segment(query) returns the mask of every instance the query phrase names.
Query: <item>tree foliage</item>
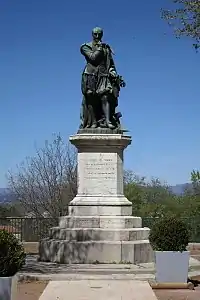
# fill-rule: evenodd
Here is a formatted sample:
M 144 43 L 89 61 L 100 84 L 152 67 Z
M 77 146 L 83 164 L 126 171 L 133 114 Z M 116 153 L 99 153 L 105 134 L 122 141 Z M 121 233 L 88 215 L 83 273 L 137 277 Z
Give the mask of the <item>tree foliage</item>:
M 174 217 L 183 220 L 187 225 L 190 231 L 190 242 L 200 242 L 200 171 L 191 171 L 191 184 L 188 184 L 188 188 L 179 195 L 175 195 L 172 191 L 170 187 L 162 183 L 157 179 L 153 179 L 149 182 L 143 177 L 135 176 L 132 171 L 125 172 L 125 180 L 124 178 L 125 186 L 125 196 L 133 203 L 133 215 L 143 217 L 143 226 L 146 227 L 152 228 L 155 221 L 167 217 Z
M 176 210 L 178 211 L 177 207 L 178 205 L 178 200 L 176 196 L 172 193 L 170 189 L 166 184 L 162 184 L 158 179 L 152 178 L 150 182 L 145 179 L 147 178 L 136 176 L 132 171 L 126 171 L 124 181 L 124 189 L 125 195 L 133 204 L 133 215 L 144 217 L 150 217 L 154 218 L 156 217 L 160 217 Z
M 25 212 L 31 212 L 35 216 L 40 217 L 44 216 L 44 213 L 51 218 L 56 218 L 61 215 L 66 215 L 68 204 L 76 194 L 76 153 L 74 149 L 64 143 L 60 135 L 54 137 L 52 142 L 46 141 L 44 147 L 39 149 L 36 148 L 36 155 L 33 157 L 29 157 L 17 168 L 17 172 L 14 173 L 10 171 L 8 174 L 8 181 L 9 187 L 13 193 L 15 193 L 18 199 L 27 211 Z
M 190 38 L 194 41 L 193 45 L 197 50 L 200 46 L 200 0 L 192 0 L 188 1 L 184 0 L 173 0 L 173 1 L 176 6 L 177 7 L 173 10 L 162 9 L 162 16 L 169 24 L 173 26 L 174 31 L 177 37 L 186 36 Z

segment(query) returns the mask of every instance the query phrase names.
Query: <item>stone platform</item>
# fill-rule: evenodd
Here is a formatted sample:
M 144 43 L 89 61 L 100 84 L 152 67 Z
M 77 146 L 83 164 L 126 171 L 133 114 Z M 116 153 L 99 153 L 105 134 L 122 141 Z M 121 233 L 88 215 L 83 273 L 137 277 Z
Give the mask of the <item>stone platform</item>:
M 82 299 L 93 300 L 93 299 L 100 300 L 104 299 L 115 300 L 125 300 L 129 299 L 134 300 L 156 300 L 157 298 L 154 293 L 148 282 L 141 282 L 139 281 L 135 282 L 131 280 L 123 281 L 102 281 L 98 280 L 96 281 L 85 280 L 81 281 L 53 281 L 49 283 L 41 296 L 38 300 L 52 300 L 56 299 L 65 300 L 67 297 L 74 300 L 78 300 Z
M 46 281 L 53 280 L 142 280 L 146 281 L 155 282 L 155 268 L 154 263 L 130 264 L 65 264 L 60 264 L 49 262 L 44 262 L 38 261 L 38 256 L 30 256 L 28 255 L 26 259 L 26 264 L 18 274 L 19 281 L 35 281 L 42 280 Z M 188 277 L 191 278 L 194 276 L 200 276 L 200 261 L 190 257 L 189 266 L 189 270 Z
M 74 263 L 126 263 L 142 263 L 150 262 L 153 260 L 151 248 L 148 241 L 149 229 L 141 227 L 141 218 L 129 216 L 89 216 L 85 217 L 79 216 L 69 216 L 65 217 L 61 217 L 59 227 L 55 227 L 50 230 L 50 238 L 41 241 L 39 246 L 40 260 L 71 264 Z
M 39 247 L 39 255 L 41 261 L 47 261 L 70 264 L 80 263 L 84 264 L 91 263 L 147 263 L 153 261 L 153 253 L 148 240 L 149 228 L 142 228 L 142 222 L 141 218 L 132 216 L 132 203 L 124 196 L 123 189 L 123 151 L 131 142 L 131 138 L 122 134 L 88 134 L 84 133 L 70 137 L 71 143 L 75 145 L 78 150 L 78 192 L 75 198 L 70 202 L 69 209 L 69 215 L 60 218 L 59 226 L 51 229 L 49 238 L 41 241 Z

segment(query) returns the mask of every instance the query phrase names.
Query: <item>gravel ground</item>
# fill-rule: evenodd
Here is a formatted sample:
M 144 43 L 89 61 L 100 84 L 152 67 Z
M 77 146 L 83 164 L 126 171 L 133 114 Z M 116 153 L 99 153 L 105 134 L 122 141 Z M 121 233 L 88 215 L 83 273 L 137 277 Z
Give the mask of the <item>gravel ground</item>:
M 17 296 L 16 300 L 38 300 L 43 291 L 48 283 L 49 282 L 39 281 L 37 282 L 27 282 L 19 283 L 18 286 Z
M 158 299 L 159 300 L 199 300 L 200 298 L 200 289 L 199 287 L 194 290 L 154 290 L 155 293 Z

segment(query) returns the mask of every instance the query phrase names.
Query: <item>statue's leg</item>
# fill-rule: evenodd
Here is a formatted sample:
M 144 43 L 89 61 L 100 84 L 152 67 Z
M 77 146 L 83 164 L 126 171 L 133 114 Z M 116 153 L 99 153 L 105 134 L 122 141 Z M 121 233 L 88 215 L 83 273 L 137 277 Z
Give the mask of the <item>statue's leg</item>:
M 87 106 L 88 122 L 87 128 L 88 127 L 96 128 L 97 127 L 97 123 L 95 111 L 95 107 L 94 105 L 95 101 L 95 97 L 93 93 L 89 91 L 88 91 L 86 99 L 88 100 L 86 102 Z
M 81 125 L 80 123 L 80 128 L 85 128 L 87 124 L 87 115 L 86 100 L 84 94 L 83 96 L 81 106 L 80 117 Z
M 115 128 L 113 124 L 111 123 L 110 118 L 110 109 L 109 96 L 105 94 L 104 95 L 103 94 L 101 98 L 102 104 L 102 108 L 105 118 L 106 126 L 111 129 L 114 129 Z
M 97 120 L 99 127 L 104 128 L 105 128 L 105 117 L 103 112 L 102 105 L 101 97 L 98 95 L 96 103 L 96 108 Z
M 81 113 L 81 117 L 82 123 L 83 128 L 87 127 L 97 127 L 96 116 L 95 116 L 93 104 L 94 100 L 95 86 L 95 82 L 96 78 L 92 75 L 89 75 L 84 73 L 83 72 L 81 85 L 82 93 L 84 96 L 83 101 L 83 105 Z
M 115 97 L 114 99 L 113 94 L 110 98 L 110 120 L 112 123 L 115 113 Z
M 80 116 L 80 124 L 79 128 L 82 129 L 80 128 L 84 128 L 84 114 L 83 101 L 81 105 Z

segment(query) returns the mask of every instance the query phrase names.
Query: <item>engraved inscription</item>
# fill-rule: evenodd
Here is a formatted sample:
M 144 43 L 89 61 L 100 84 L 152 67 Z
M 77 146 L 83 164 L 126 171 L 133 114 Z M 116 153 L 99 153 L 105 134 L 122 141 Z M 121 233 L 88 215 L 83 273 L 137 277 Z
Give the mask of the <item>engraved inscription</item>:
M 116 179 L 115 167 L 113 165 L 114 161 L 112 159 L 108 158 L 105 158 L 102 160 L 97 161 L 96 159 L 90 159 L 90 161 L 85 164 L 85 179 L 94 180 L 98 180 L 102 179 L 107 180 L 112 180 L 112 181 Z

